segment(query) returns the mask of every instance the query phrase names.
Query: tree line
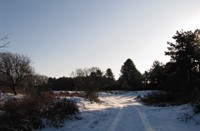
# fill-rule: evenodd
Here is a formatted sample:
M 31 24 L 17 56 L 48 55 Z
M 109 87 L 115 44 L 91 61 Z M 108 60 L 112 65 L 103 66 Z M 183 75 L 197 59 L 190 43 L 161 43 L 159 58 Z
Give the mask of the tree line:
M 39 87 L 41 89 L 62 90 L 85 91 L 118 90 L 160 90 L 177 92 L 181 92 L 189 95 L 190 93 L 194 92 L 199 93 L 200 89 L 200 30 L 190 31 L 185 31 L 181 30 L 176 32 L 176 34 L 172 37 L 176 42 L 167 42 L 167 51 L 165 51 L 165 55 L 171 57 L 170 61 L 165 64 L 156 60 L 153 63 L 151 68 L 143 73 L 143 74 L 139 72 L 134 63 L 130 58 L 125 61 L 121 67 L 120 73 L 121 71 L 120 77 L 116 81 L 113 73 L 111 68 L 108 68 L 104 73 L 100 68 L 96 67 L 77 69 L 71 73 L 71 77 L 50 78 L 40 75 L 34 73 L 34 69 L 31 65 L 31 59 L 23 55 L 15 54 L 8 52 L 0 53 L 0 87 L 6 86 L 11 88 L 14 94 L 17 94 L 16 87 L 22 87 L 27 90 L 30 87 L 34 89 Z

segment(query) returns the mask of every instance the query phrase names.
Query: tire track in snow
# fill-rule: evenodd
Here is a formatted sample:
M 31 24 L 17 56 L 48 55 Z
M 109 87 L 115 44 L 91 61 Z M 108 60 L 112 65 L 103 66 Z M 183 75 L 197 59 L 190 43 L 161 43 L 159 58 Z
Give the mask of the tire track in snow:
M 108 131 L 115 131 L 115 130 L 117 126 L 117 125 L 122 117 L 124 113 L 123 106 L 121 105 L 119 110 L 116 116 L 111 124 L 107 130 Z
M 150 124 L 146 115 L 143 111 L 139 111 L 141 110 L 136 106 L 133 107 L 137 110 L 137 111 L 140 117 L 146 131 L 154 131 L 154 130 Z
M 130 100 L 130 98 L 126 97 L 121 97 L 121 99 L 117 100 L 119 101 L 113 100 L 115 104 L 119 106 L 119 110 L 115 117 L 114 118 L 112 122 L 108 128 L 107 131 L 114 131 L 119 130 L 118 128 L 123 122 L 125 119 L 126 123 L 132 124 L 128 126 L 133 128 L 125 129 L 128 127 L 124 127 L 124 130 L 132 130 L 136 128 L 140 128 L 141 130 L 148 131 L 154 131 L 154 130 L 149 122 L 147 117 L 145 113 L 139 108 L 137 107 L 138 106 L 132 103 L 135 102 Z M 137 121 L 138 123 L 139 121 L 141 122 L 136 125 L 130 123 L 134 122 L 133 123 Z M 129 115 L 134 115 L 131 117 L 127 116 L 128 111 L 129 112 L 132 113 Z M 126 106 L 130 105 L 129 106 L 129 107 Z

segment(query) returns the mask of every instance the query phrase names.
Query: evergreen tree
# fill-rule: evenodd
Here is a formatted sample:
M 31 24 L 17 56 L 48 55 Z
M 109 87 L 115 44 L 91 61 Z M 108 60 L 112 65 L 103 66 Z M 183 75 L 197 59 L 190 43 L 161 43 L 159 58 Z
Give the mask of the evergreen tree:
M 121 85 L 122 89 L 129 90 L 135 90 L 139 88 L 141 88 L 142 84 L 142 77 L 141 73 L 137 70 L 132 60 L 131 59 L 127 59 L 124 63 L 122 67 L 121 68 L 121 75 L 119 79 L 120 87 Z
M 163 79 L 165 74 L 164 73 L 164 64 L 158 61 L 154 61 L 154 62 L 149 72 L 149 80 L 151 87 L 155 88 L 159 88 L 161 83 Z
M 103 90 L 111 90 L 116 89 L 115 82 L 114 74 L 113 73 L 111 69 L 109 68 L 108 68 L 105 73 L 103 82 L 104 84 Z
M 105 77 L 114 81 L 115 80 L 114 75 L 111 69 L 109 68 L 106 70 Z
M 182 30 L 181 32 L 177 31 L 176 35 L 172 37 L 175 39 L 175 43 L 168 42 L 169 47 L 167 52 L 165 52 L 165 54 L 171 57 L 171 69 L 175 70 L 175 72 L 176 76 L 180 76 L 182 80 L 182 82 L 185 82 L 185 91 L 188 91 L 189 88 L 192 89 L 194 81 L 195 78 L 199 77 L 200 58 L 200 44 L 199 37 L 200 31 L 198 30 L 197 30 L 194 32 L 190 31 L 186 31 L 186 32 Z
M 148 85 L 149 87 L 150 82 L 149 78 L 150 74 L 149 72 L 151 71 L 145 71 L 142 75 L 143 79 L 143 83 L 147 89 Z

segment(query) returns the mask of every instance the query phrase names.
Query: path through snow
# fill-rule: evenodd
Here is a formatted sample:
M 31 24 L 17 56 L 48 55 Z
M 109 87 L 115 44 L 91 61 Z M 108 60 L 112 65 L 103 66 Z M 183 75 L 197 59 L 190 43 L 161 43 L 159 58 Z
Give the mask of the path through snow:
M 81 114 L 82 120 L 72 120 L 66 121 L 64 127 L 59 129 L 49 128 L 43 129 L 43 131 L 52 131 L 56 130 L 63 131 L 200 131 L 200 125 L 196 125 L 194 121 L 186 122 L 176 119 L 183 114 L 191 110 L 191 108 L 187 105 L 180 106 L 164 107 L 153 107 L 145 106 L 136 101 L 136 95 L 145 95 L 146 91 L 141 92 L 123 92 L 115 94 L 105 93 L 100 93 L 100 98 L 103 102 L 100 104 L 94 103 L 92 104 L 88 101 L 82 98 L 75 98 L 78 102 L 78 103 L 81 108 Z

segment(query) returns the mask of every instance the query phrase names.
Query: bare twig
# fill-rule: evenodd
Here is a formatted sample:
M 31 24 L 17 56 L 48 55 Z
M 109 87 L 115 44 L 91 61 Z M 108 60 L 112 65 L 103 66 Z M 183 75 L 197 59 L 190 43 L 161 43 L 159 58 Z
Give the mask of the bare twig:
M 5 42 L 3 41 L 9 39 L 8 35 L 4 36 L 6 37 L 0 38 L 0 42 L 2 41 Z M 1 45 L 0 44 L 0 48 L 3 48 L 7 46 L 10 42 L 7 42 L 5 43 Z
M 8 42 L 2 45 L 0 45 L 0 48 L 3 48 L 7 46 L 7 44 L 8 46 L 10 42 Z

